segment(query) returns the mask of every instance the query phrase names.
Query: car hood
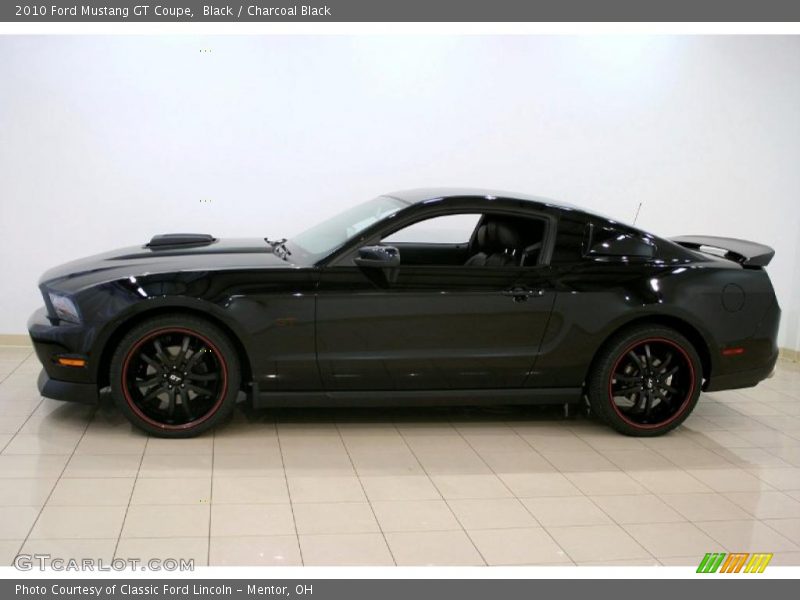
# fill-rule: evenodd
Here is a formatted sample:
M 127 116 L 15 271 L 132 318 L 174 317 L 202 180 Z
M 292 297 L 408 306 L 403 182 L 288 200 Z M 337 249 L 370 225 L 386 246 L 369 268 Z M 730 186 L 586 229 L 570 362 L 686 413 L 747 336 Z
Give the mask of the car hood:
M 215 239 L 210 243 L 152 247 L 146 245 L 123 248 L 69 262 L 46 271 L 40 279 L 40 286 L 74 292 L 89 286 L 109 281 L 139 276 L 187 271 L 211 271 L 218 270 L 296 268 L 289 258 L 284 259 L 274 253 L 272 248 L 263 238 Z

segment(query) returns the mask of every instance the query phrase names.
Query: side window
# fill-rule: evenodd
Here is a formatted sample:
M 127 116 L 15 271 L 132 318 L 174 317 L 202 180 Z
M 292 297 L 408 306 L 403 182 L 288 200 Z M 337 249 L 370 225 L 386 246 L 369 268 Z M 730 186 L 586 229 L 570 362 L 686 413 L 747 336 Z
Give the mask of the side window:
M 468 244 L 480 218 L 481 214 L 456 214 L 435 217 L 416 222 L 384 238 L 382 242 L 388 244 L 406 243 L 427 244 Z
M 655 253 L 655 244 L 649 236 L 617 227 L 590 223 L 587 227 L 584 245 L 584 252 L 587 257 L 620 258 L 620 257 L 646 259 L 652 258 Z
M 433 217 L 414 223 L 381 239 L 381 244 L 398 246 L 401 265 L 431 266 L 436 265 L 478 267 L 534 267 L 540 264 L 543 254 L 547 220 L 540 217 L 526 217 L 500 213 L 490 213 L 480 214 L 471 213 Z

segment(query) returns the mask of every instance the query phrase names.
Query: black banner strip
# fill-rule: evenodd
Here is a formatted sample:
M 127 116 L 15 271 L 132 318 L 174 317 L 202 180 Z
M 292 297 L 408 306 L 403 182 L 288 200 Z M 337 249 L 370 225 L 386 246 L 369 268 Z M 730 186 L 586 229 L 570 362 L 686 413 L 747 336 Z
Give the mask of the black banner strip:
M 194 0 L 181 0 L 147 4 L 148 0 L 44 0 L 28 2 L 4 0 L 0 4 L 0 21 L 5 22 L 331 22 L 765 22 L 800 21 L 800 2 L 793 0 L 563 0 L 341 0 L 310 1 L 306 4 L 271 0 L 239 3 L 213 3 Z
M 190 599 L 243 600 L 283 599 L 324 600 L 380 599 L 385 600 L 439 600 L 445 598 L 457 598 L 461 600 L 513 600 L 527 598 L 623 598 L 645 597 L 649 600 L 673 600 L 677 597 L 687 600 L 722 595 L 728 600 L 742 600 L 756 597 L 792 597 L 797 584 L 794 580 L 767 579 L 753 574 L 733 578 L 712 574 L 689 579 L 651 580 L 646 579 L 630 580 L 603 579 L 599 580 L 494 579 L 462 580 L 392 579 L 229 579 L 225 580 L 147 579 L 47 579 L 3 580 L 0 584 L 0 598 L 20 600 L 87 600 L 93 598 L 104 600 L 185 600 Z

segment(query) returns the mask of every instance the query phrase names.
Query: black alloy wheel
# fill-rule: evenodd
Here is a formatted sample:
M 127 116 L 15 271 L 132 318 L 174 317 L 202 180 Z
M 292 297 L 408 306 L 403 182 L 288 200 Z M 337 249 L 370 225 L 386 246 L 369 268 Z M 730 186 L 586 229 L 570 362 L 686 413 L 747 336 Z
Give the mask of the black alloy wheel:
M 186 437 L 197 434 L 211 427 L 231 410 L 238 394 L 240 375 L 236 353 L 224 333 L 215 326 L 195 317 L 159 317 L 135 328 L 123 339 L 112 361 L 112 392 L 117 403 L 132 422 L 148 432 L 167 437 Z
M 695 382 L 694 371 L 690 359 L 684 350 L 671 341 L 665 339 L 653 338 L 636 343 L 620 356 L 613 370 L 609 385 L 609 396 L 614 408 L 622 417 L 636 426 L 655 426 L 667 423 L 681 412 L 686 402 L 691 396 Z
M 615 337 L 604 348 L 598 358 L 588 386 L 590 404 L 595 412 L 617 430 L 630 435 L 645 436 L 660 435 L 678 426 L 689 414 L 698 400 L 702 383 L 702 367 L 696 351 L 688 340 L 674 330 L 661 327 L 641 326 Z

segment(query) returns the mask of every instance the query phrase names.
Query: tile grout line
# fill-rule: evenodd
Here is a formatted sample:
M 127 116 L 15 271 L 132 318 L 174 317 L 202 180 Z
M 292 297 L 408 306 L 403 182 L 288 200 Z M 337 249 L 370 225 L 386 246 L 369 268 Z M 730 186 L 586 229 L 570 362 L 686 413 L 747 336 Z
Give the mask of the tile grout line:
M 715 542 L 722 548 L 729 552 L 736 552 L 741 550 L 738 547 L 733 549 L 729 548 L 724 544 L 716 537 L 710 533 L 706 532 L 698 526 L 696 524 L 695 527 L 705 535 L 706 535 Z
M 762 466 L 750 464 L 746 465 L 743 463 L 739 464 L 732 462 L 713 448 L 714 447 L 706 448 L 700 447 L 711 452 L 727 462 L 728 464 L 724 465 L 703 467 L 703 466 L 694 467 L 693 469 L 698 471 L 709 470 L 739 470 L 747 472 L 747 468 L 763 468 Z M 653 451 L 690 477 L 704 485 L 711 487 L 690 472 L 689 470 L 668 457 L 657 449 L 653 448 Z M 761 483 L 772 489 L 776 489 L 770 484 L 762 480 L 754 475 Z M 762 450 L 772 455 L 767 449 L 759 447 L 754 448 Z M 734 431 L 724 429 L 723 431 L 737 435 Z M 728 448 L 721 448 L 724 450 L 732 450 Z M 718 491 L 712 489 L 716 493 L 723 493 Z
M 657 447 L 646 446 L 652 451 L 672 465 L 678 470 L 707 488 L 708 486 L 713 492 L 717 492 L 701 480 L 690 473 L 683 465 L 679 464 L 661 451 Z M 727 469 L 736 468 L 735 465 L 720 455 L 717 455 L 730 464 L 728 466 L 720 467 L 717 466 L 713 467 L 706 467 L 709 469 L 720 469 L 722 468 Z M 698 443 L 698 447 L 703 448 Z M 692 443 L 696 443 L 693 440 Z
M 44 397 L 39 394 L 39 401 L 10 437 L 0 450 L 0 454 L 2 454 L 14 440 L 19 433 L 29 421 L 36 412 L 44 403 Z M 0 386 L 6 381 L 30 358 L 34 354 L 32 350 L 16 367 L 9 372 L 7 376 L 0 380 Z
M 289 485 L 283 448 L 280 437 L 280 430 L 277 415 L 273 419 L 273 428 L 274 426 L 280 456 L 283 475 L 289 501 L 289 505 L 291 513 L 300 560 L 301 565 L 305 566 L 302 547 L 300 542 L 299 535 L 294 507 L 294 502 L 292 499 L 291 486 Z
M 632 536 L 624 524 L 617 523 L 613 516 L 607 513 L 601 506 L 597 504 L 592 497 L 587 494 L 585 494 L 588 500 L 611 519 L 614 523 L 622 529 L 633 539 L 637 542 L 637 544 L 650 554 L 653 559 L 661 563 L 660 559 L 656 557 L 645 548 L 642 545 L 638 540 Z M 646 448 L 654 452 L 663 458 L 668 462 L 673 465 L 679 470 L 691 478 L 706 486 L 704 482 L 691 474 L 684 468 L 676 463 L 657 449 L 646 445 Z M 723 547 L 726 547 L 715 538 L 700 528 L 695 521 L 687 518 L 679 511 L 675 511 L 683 518 L 685 523 L 689 523 L 702 534 L 706 535 L 718 543 Z M 708 470 L 719 469 L 732 469 L 745 470 L 731 462 L 730 466 L 722 467 L 709 467 Z M 620 472 L 627 474 L 627 472 L 623 469 L 610 458 L 605 456 L 601 451 L 593 447 L 593 449 L 612 462 L 620 469 Z M 711 491 L 707 492 L 697 492 L 710 495 L 720 495 L 718 496 L 726 497 L 723 492 L 719 492 L 711 488 Z M 649 494 L 654 496 L 663 502 L 661 496 L 666 494 L 657 494 L 639 482 L 637 481 L 643 487 L 648 490 Z M 749 513 L 753 520 L 759 522 L 763 521 L 748 511 L 744 511 Z M 703 449 L 707 449 L 713 452 L 713 448 L 707 448 L 697 445 Z M 771 488 L 773 487 L 768 484 L 765 484 Z M 785 494 L 784 495 L 791 499 L 792 498 Z M 655 524 L 649 522 L 645 524 Z M 729 430 L 723 429 L 724 432 Z M 726 460 L 723 456 L 719 455 Z
M 727 496 L 730 494 L 745 493 L 756 493 L 761 494 L 762 490 L 758 491 L 720 492 L 722 496 L 748 514 L 755 520 L 763 522 L 764 518 L 759 517 Z M 774 488 L 766 491 L 778 494 L 793 503 L 798 503 L 798 501 L 784 491 Z M 767 519 L 794 518 L 799 518 L 796 516 L 794 517 L 764 517 Z
M 773 456 L 782 460 L 787 463 L 790 467 L 770 467 L 773 468 L 800 468 L 797 465 L 790 463 L 774 452 L 776 450 L 783 449 L 785 448 L 781 448 L 776 447 L 772 448 L 763 448 L 766 452 Z M 800 454 L 800 449 L 797 453 Z M 757 466 L 756 466 L 756 468 L 762 468 Z
M 34 355 L 34 352 L 31 350 L 7 375 L 0 380 L 0 385 L 6 381 L 15 373 L 16 373 L 23 364 Z
M 800 548 L 800 543 L 795 542 L 793 539 L 789 538 L 781 531 L 769 523 L 765 522 L 762 518 L 757 521 L 759 522 L 776 532 L 779 536 L 788 541 L 792 544 Z M 787 518 L 783 518 L 767 519 L 770 520 L 796 520 L 796 517 L 791 517 Z
M 451 425 L 462 439 L 479 458 L 489 470 L 501 483 L 511 495 L 534 520 L 541 528 L 551 540 L 564 554 L 573 565 L 578 564 L 563 547 L 558 542 L 549 531 L 520 499 L 516 494 L 476 449 L 456 426 L 451 423 Z M 512 427 L 511 428 L 504 421 L 502 425 L 512 431 L 514 435 L 518 437 L 552 467 L 558 472 L 560 472 L 546 457 L 539 452 L 529 443 Z M 583 495 L 583 490 L 576 487 Z
M 715 445 L 707 446 L 701 441 L 703 434 L 700 430 L 684 430 L 685 437 L 681 437 L 678 441 L 687 440 L 687 446 L 678 446 L 678 448 L 686 448 L 690 450 L 692 447 L 699 448 L 720 456 L 724 465 L 717 465 L 694 467 L 689 467 L 695 472 L 700 472 L 698 475 L 702 474 L 702 471 L 721 469 L 725 470 L 727 469 L 739 471 L 743 471 L 759 479 L 760 484 L 762 487 L 762 492 L 777 492 L 781 494 L 781 498 L 791 501 L 799 501 L 800 497 L 795 498 L 789 491 L 781 489 L 775 488 L 769 483 L 759 478 L 755 471 L 756 470 L 775 468 L 775 469 L 790 468 L 789 466 L 782 467 L 778 466 L 771 467 L 766 464 L 762 464 L 744 463 L 744 458 L 740 459 L 740 462 L 732 462 L 726 457 L 719 453 L 723 451 L 736 452 L 737 448 L 729 449 L 722 442 Z M 751 417 L 753 424 L 757 429 L 748 429 L 743 431 L 750 432 L 763 431 L 765 436 L 769 432 L 776 431 L 783 435 L 788 436 L 784 439 L 784 445 L 767 448 L 759 445 L 755 442 L 746 448 L 747 452 L 754 452 L 757 450 L 763 453 L 761 456 L 755 455 L 755 459 L 761 459 L 762 462 L 768 459 L 767 454 L 772 455 L 781 449 L 787 449 L 791 450 L 794 446 L 789 438 L 793 437 L 792 432 L 783 430 L 778 428 L 779 424 L 775 426 L 761 422 L 757 417 Z M 88 423 L 84 424 L 84 428 L 71 453 L 66 454 L 67 460 L 56 479 L 46 499 L 40 508 L 39 513 L 22 544 L 28 543 L 32 531 L 39 519 L 43 510 L 48 507 L 48 503 L 59 483 L 65 480 L 64 475 L 70 464 L 71 460 L 78 456 L 77 450 L 85 438 L 89 430 L 96 421 L 97 415 L 97 410 L 96 410 L 88 416 Z M 564 429 L 578 438 L 589 444 L 596 453 L 608 460 L 617 467 L 616 472 L 623 473 L 635 480 L 647 490 L 647 494 L 663 501 L 664 494 L 657 494 L 636 479 L 632 474 L 637 469 L 627 470 L 619 465 L 624 465 L 624 460 L 620 462 L 621 459 L 612 459 L 605 452 L 610 452 L 613 448 L 600 449 L 594 446 L 590 437 L 582 437 L 588 434 L 577 425 L 574 425 Z M 646 450 L 653 452 L 655 456 L 662 457 L 666 463 L 660 466 L 667 472 L 682 473 L 689 476 L 690 479 L 697 480 L 705 486 L 706 484 L 696 476 L 691 474 L 677 462 L 677 458 L 671 459 L 667 457 L 674 446 L 669 445 L 665 445 L 659 451 L 658 447 L 646 446 Z M 505 486 L 510 489 L 510 486 L 503 481 L 498 472 L 486 461 L 491 459 L 491 452 L 492 448 L 490 447 L 483 453 L 478 451 L 466 438 L 471 432 L 465 429 L 462 431 L 457 429 L 457 433 L 461 436 L 470 448 L 484 463 L 488 465 L 490 470 L 495 476 L 499 477 Z M 796 518 L 794 517 L 766 517 L 763 519 L 759 518 L 752 514 L 750 510 L 744 509 L 748 516 L 747 520 L 756 523 L 762 523 L 767 526 L 770 531 L 775 531 L 781 540 L 784 537 L 778 528 L 781 524 L 777 522 L 770 524 L 764 521 L 774 519 L 777 521 Z M 11 440 L 3 448 L 7 448 L 9 443 L 16 439 L 20 432 L 34 417 L 45 401 L 40 398 L 38 404 L 33 408 L 17 431 L 11 436 Z M 598 502 L 601 498 L 596 499 L 578 488 L 579 495 L 587 497 L 591 503 L 598 506 L 598 509 L 609 517 L 611 522 L 615 524 L 625 531 L 627 526 L 617 523 L 612 516 L 605 511 L 599 506 Z M 146 450 L 143 450 L 139 462 L 139 470 L 134 478 L 134 486 L 128 499 L 128 504 L 122 526 L 124 530 L 124 524 L 127 518 L 127 509 L 131 507 L 132 494 L 138 481 L 144 458 L 146 457 Z M 351 465 L 355 470 L 355 464 L 353 458 L 356 454 L 351 455 L 349 448 L 344 441 L 345 438 L 342 427 L 336 422 L 338 434 L 350 459 Z M 431 476 L 423 466 L 423 471 L 429 481 L 437 491 L 451 512 L 453 511 L 448 500 L 442 497 L 441 492 L 433 481 Z M 708 491 L 696 492 L 699 494 L 712 495 L 712 494 L 726 498 L 731 493 L 727 492 L 719 492 L 714 489 L 703 488 Z M 742 431 L 737 429 L 735 432 L 722 426 L 717 426 L 720 428 L 712 430 L 729 434 L 732 436 L 741 437 Z M 400 437 L 417 462 L 421 466 L 419 459 L 416 454 L 409 446 L 408 440 L 412 439 L 409 435 L 408 439 L 398 431 Z M 541 457 L 544 462 L 552 465 L 549 459 L 536 450 L 528 440 L 523 438 L 526 445 L 532 448 L 536 455 Z M 215 437 L 212 440 L 212 485 L 213 487 L 213 469 L 215 450 Z M 52 456 L 49 453 L 31 452 L 27 456 Z M 476 531 L 491 529 L 515 529 L 518 527 L 506 527 L 500 528 L 495 527 L 491 528 L 475 528 Z M 282 462 L 284 478 L 287 482 L 287 490 L 288 488 L 288 477 L 282 455 Z M 206 537 L 209 541 L 209 549 L 208 554 L 210 557 L 210 540 L 211 518 L 209 515 L 209 533 Z M 569 477 L 569 472 L 564 472 L 555 468 L 554 472 L 560 475 Z M 121 541 L 122 528 L 116 541 L 117 543 L 115 553 L 118 548 Z M 488 418 L 477 424 L 487 426 L 491 423 Z M 466 531 L 456 515 L 454 513 L 455 520 L 466 534 Z M 687 519 L 683 522 L 688 522 L 694 524 L 696 529 L 700 529 L 696 522 Z M 637 496 L 640 494 L 621 494 L 616 492 L 612 495 L 624 496 L 625 495 Z M 373 510 L 373 516 L 377 517 L 374 512 L 374 508 L 371 501 L 367 495 L 367 500 Z M 672 557 L 665 557 L 664 560 L 660 559 L 655 559 L 662 564 Z M 711 539 L 715 539 L 715 537 L 701 529 L 701 531 Z M 299 546 L 299 534 L 297 530 L 295 521 L 295 533 L 298 540 L 298 548 Z M 523 437 L 512 426 L 510 429 L 518 436 Z M 521 498 L 514 493 L 512 497 L 521 502 Z M 531 512 L 531 515 L 536 523 L 540 523 L 538 519 Z M 438 529 L 435 531 L 454 531 L 454 529 Z M 24 367 L 24 361 L 16 367 L 18 369 Z M 48 414 L 42 415 L 46 425 Z M 366 493 L 363 480 L 361 482 L 362 490 Z M 290 496 L 289 503 L 293 510 L 294 506 Z M 105 479 L 98 477 L 94 477 L 89 476 L 88 479 Z M 59 537 L 58 539 L 85 539 L 83 538 L 63 538 Z M 549 533 L 548 528 L 542 525 L 542 529 Z M 53 456 L 65 456 L 65 453 L 52 455 Z M 361 481 L 361 476 L 356 469 L 357 476 Z M 786 459 L 787 465 L 795 466 Z M 721 401 L 720 404 L 726 406 L 727 402 Z M 149 443 L 149 437 L 145 444 L 146 449 Z M 789 427 L 794 426 L 794 422 L 790 422 Z M 529 514 L 530 512 L 524 504 L 522 504 Z M 569 526 L 576 529 L 582 526 Z M 34 420 L 38 422 L 39 414 Z M 378 521 L 379 529 L 383 529 Z M 794 552 L 791 550 L 783 550 L 786 552 Z M 733 423 L 738 427 L 738 421 Z M 737 520 L 745 520 L 742 514 L 742 518 Z M 485 460 L 484 455 L 490 458 Z M 199 536 L 195 539 L 204 539 Z M 704 420 L 700 425 L 706 424 Z M 530 438 L 535 440 L 535 437 L 529 436 Z M 749 490 L 741 490 L 745 493 Z M 726 519 L 734 521 L 738 519 Z M 529 470 L 524 472 L 535 472 Z M 591 525 L 584 525 L 587 527 L 593 526 Z M 476 444 L 480 445 L 476 439 Z M 787 456 L 792 456 L 790 452 Z M 652 524 L 648 520 L 647 524 Z M 501 467 L 500 472 L 504 471 Z M 302 559 L 302 549 L 301 552 L 301 561 Z M 397 430 L 396 424 L 394 429 Z M 277 430 L 277 422 L 275 426 Z M 504 423 L 508 427 L 508 423 Z M 759 493 L 755 491 L 751 493 Z M 421 530 L 423 532 L 429 530 Z M 420 530 L 413 530 L 417 532 Z M 389 549 L 391 554 L 391 547 Z M 470 539 L 473 544 L 475 543 Z M 716 427 L 716 425 L 710 424 Z
M 709 492 L 691 492 L 699 494 L 720 494 L 720 493 L 691 473 L 684 467 L 653 447 L 644 445 L 644 448 L 656 454 L 678 470 L 698 482 L 702 485 L 709 488 Z M 628 470 L 619 465 L 613 458 L 606 456 L 600 449 L 595 449 L 605 458 L 617 466 L 620 471 L 626 474 L 643 487 L 651 494 L 659 497 L 667 494 L 654 492 L 630 474 Z M 694 470 L 707 470 L 736 469 L 745 470 L 731 462 L 729 466 L 695 467 Z M 699 449 L 714 451 L 711 449 L 698 444 Z M 690 437 L 689 441 L 696 443 Z
M 734 463 L 727 459 L 722 453 L 717 451 L 717 449 L 712 447 L 707 449 L 727 461 L 736 468 L 744 469 L 743 463 Z M 744 448 L 741 450 L 747 450 L 751 449 L 760 450 L 780 460 L 783 460 L 781 458 L 775 455 L 766 448 L 762 447 L 757 447 L 753 448 Z M 767 427 L 776 433 L 781 434 L 782 432 L 772 427 L 767 425 Z M 750 463 L 747 466 L 762 467 L 765 465 L 758 465 Z M 736 449 L 720 448 L 720 450 L 724 450 L 730 452 Z M 743 461 L 745 459 L 739 459 Z
M 577 486 L 575 486 L 587 500 L 605 515 L 618 527 L 623 531 L 645 552 L 654 560 L 660 564 L 661 564 L 660 559 L 647 549 L 643 545 L 639 540 L 635 538 L 625 526 L 625 525 L 618 522 L 613 517 L 613 516 L 603 509 L 592 497 Z M 627 475 L 630 479 L 648 491 L 648 495 L 652 495 L 663 502 L 658 494 L 656 494 L 651 490 L 633 478 L 629 474 L 610 458 L 605 455 L 598 449 L 588 442 L 582 439 L 586 443 L 596 452 L 608 460 L 618 468 L 620 473 Z M 692 523 L 697 530 L 703 533 L 702 530 L 686 518 L 685 522 Z M 523 439 L 532 449 L 537 450 L 520 435 L 519 437 Z M 570 428 L 570 431 L 580 439 L 582 438 Z M 548 462 L 551 462 L 543 455 L 541 456 Z M 669 462 L 672 463 L 667 457 L 662 457 Z M 677 464 L 676 467 L 682 470 Z M 520 434 L 514 430 L 517 435 Z M 678 513 L 682 517 L 684 516 L 680 513 Z M 557 472 L 561 472 L 558 469 Z M 554 469 L 555 465 L 553 465 Z
M 516 437 L 517 437 L 548 464 L 553 468 L 554 472 L 558 473 L 580 492 L 580 496 L 588 499 L 588 495 L 579 487 L 572 482 L 566 475 L 566 474 L 553 464 L 543 453 L 538 450 L 523 436 L 519 432 L 512 424 L 504 423 L 508 426 Z M 576 565 L 578 564 L 566 550 L 561 547 L 549 531 L 536 517 L 525 504 L 521 502 L 526 511 L 538 522 L 547 533 L 558 547 L 562 549 L 567 557 Z M 571 434 L 580 439 L 575 433 L 565 425 L 563 427 L 568 430 Z M 595 449 L 596 452 L 602 456 L 602 454 Z
M 36 412 L 44 403 L 44 398 L 40 396 L 39 402 L 30 413 L 23 421 L 16 430 L 10 437 L 8 441 L 0 450 L 0 454 L 7 456 L 11 456 L 8 454 L 4 454 L 5 450 L 9 447 L 16 437 L 25 426 L 30 420 Z
M 418 456 L 396 424 L 392 423 L 395 429 L 414 458 L 430 482 L 434 487 L 447 507 L 454 519 L 456 521 L 474 549 L 483 562 L 485 567 L 489 565 L 485 557 L 475 543 L 475 542 L 464 527 L 462 523 L 453 510 L 447 499 L 425 466 L 423 465 Z M 453 428 L 452 423 L 448 422 L 448 426 Z
M 573 427 L 569 426 L 568 429 L 582 441 L 588 445 L 596 452 L 605 459 L 612 463 L 618 470 L 609 472 L 618 472 L 625 475 L 648 492 L 647 494 L 611 494 L 615 496 L 631 496 L 633 497 L 645 495 L 652 496 L 663 502 L 660 496 L 630 475 L 630 473 L 611 458 L 606 455 L 602 450 L 596 447 L 587 440 L 583 438 L 575 431 Z M 654 560 L 660 563 L 660 559 L 643 546 L 641 542 L 633 536 L 627 528 L 626 524 L 620 523 L 609 513 L 600 506 L 591 495 L 585 492 L 567 477 L 567 474 L 557 469 L 555 470 L 565 476 L 581 493 L 587 500 L 611 520 L 611 522 L 623 531 L 644 551 Z M 684 522 L 692 523 L 677 511 L 684 520 Z M 645 445 L 642 445 L 643 448 L 653 450 Z M 573 525 L 569 527 L 579 527 L 583 525 Z M 537 450 L 529 443 L 528 445 L 535 450 Z M 550 462 L 543 454 L 544 459 Z M 662 457 L 666 460 L 671 463 L 666 457 Z
M 694 493 L 708 495 L 716 495 L 725 497 L 725 494 L 714 489 L 695 476 L 686 469 L 655 448 L 645 445 L 647 449 L 654 452 L 676 468 L 678 470 L 699 483 L 704 486 L 709 487 L 710 491 L 708 492 L 691 492 Z M 682 512 L 667 504 L 671 508 L 677 512 L 684 520 L 683 522 L 691 524 L 696 530 L 714 540 L 715 542 L 720 543 L 718 540 L 703 530 L 698 526 L 696 521 L 692 520 L 685 516 Z M 592 497 L 587 495 L 588 499 L 599 509 L 630 535 L 633 538 L 625 524 L 617 523 L 610 514 L 601 507 Z M 640 482 L 632 478 L 640 485 L 645 488 L 648 492 L 659 500 L 666 503 L 663 498 L 663 496 L 671 494 L 659 493 L 655 493 Z M 708 470 L 725 469 L 743 469 L 730 462 L 730 466 L 720 467 L 708 467 Z M 713 448 L 707 448 L 698 444 L 698 448 L 709 450 L 713 452 Z M 661 563 L 661 559 L 651 554 L 654 559 Z M 620 467 L 621 471 L 627 474 L 625 470 Z M 753 515 L 751 515 L 755 520 L 760 521 Z M 647 522 L 648 525 L 657 523 Z M 729 430 L 723 429 L 722 431 L 730 432 Z M 606 457 L 613 463 L 613 459 Z M 703 470 L 701 467 L 694 470 Z M 723 547 L 726 547 L 722 544 L 719 544 Z M 694 440 L 690 440 L 694 444 Z M 665 559 L 669 557 L 661 557 Z M 619 467 L 617 463 L 614 464 Z M 726 457 L 720 457 L 724 459 Z M 598 450 L 598 452 L 603 453 Z
M 354 473 L 358 481 L 363 494 L 377 525 L 394 565 L 397 566 L 397 561 L 381 524 L 370 499 L 367 493 L 360 475 L 356 467 L 349 449 L 342 435 L 338 422 L 334 421 L 335 426 L 341 443 L 344 449 Z
M 607 511 L 594 500 L 591 496 L 587 495 L 587 499 L 599 510 L 604 514 L 618 527 L 622 530 L 632 539 L 654 560 L 660 564 L 660 559 L 647 549 L 628 529 L 625 525 L 635 525 L 638 523 L 630 523 L 626 524 L 620 523 Z M 684 515 L 672 507 L 668 505 L 666 505 L 680 515 L 685 520 L 682 522 L 692 524 L 699 532 L 704 533 L 693 522 L 685 518 Z M 659 524 L 669 524 L 682 523 L 681 522 L 666 522 L 662 523 L 654 522 L 647 522 L 646 525 Z M 657 494 L 647 494 L 653 496 L 660 501 L 666 504 Z
M 573 525 L 542 526 L 538 525 L 491 527 L 481 527 L 473 529 L 473 531 L 509 531 L 522 529 L 529 530 L 545 530 L 551 527 L 570 529 L 587 529 L 603 525 L 605 524 L 577 524 Z M 687 520 L 672 522 L 638 523 L 631 523 L 626 525 L 658 525 L 691 524 L 697 526 L 697 523 L 758 522 L 775 530 L 762 520 L 752 519 L 726 519 L 719 520 L 691 521 Z M 394 531 L 389 531 L 386 533 L 412 533 L 421 534 L 433 532 L 437 533 L 456 532 L 462 531 L 462 529 L 447 528 L 425 529 L 406 529 Z M 214 537 L 235 539 L 242 538 L 258 539 L 265 537 L 276 537 L 287 536 L 291 534 L 271 534 L 267 535 L 234 533 Z M 205 540 L 207 536 L 203 533 L 196 535 L 184 535 L 153 538 L 160 540 L 182 539 Z M 95 540 L 111 540 L 115 538 L 93 537 L 72 537 L 42 538 L 60 541 L 72 540 L 77 541 L 90 539 Z M 334 537 L 351 534 L 336 532 L 326 532 L 322 533 L 307 534 L 317 537 Z M 125 539 L 152 539 L 151 535 L 135 535 Z M 774 521 L 796 521 L 796 517 L 770 518 Z M 99 508 L 96 506 L 69 505 L 69 507 L 90 508 Z M 774 530 L 793 545 L 798 546 L 791 539 L 787 538 L 779 531 Z M 435 500 L 416 500 L 412 502 L 440 502 Z M 371 532 L 353 532 L 353 535 L 363 535 Z M 18 540 L 10 539 L 1 541 L 13 542 Z M 792 552 L 800 552 L 794 549 L 785 551 Z M 576 495 L 562 498 L 576 498 Z M 406 502 L 401 500 L 385 502 Z M 659 559 L 651 554 L 651 558 L 657 560 Z M 164 506 L 184 506 L 182 505 L 163 505 Z M 104 507 L 114 507 L 112 504 Z M 147 505 L 153 507 L 162 505 Z M 349 502 L 360 504 L 362 502 Z M 619 525 L 624 529 L 625 525 Z
M 131 504 L 133 496 L 139 480 L 139 476 L 141 472 L 142 465 L 152 436 L 148 434 L 142 451 L 132 487 L 125 510 L 119 532 L 114 549 L 113 557 L 116 558 L 119 547 L 124 530 Z
M 47 496 L 38 513 L 21 544 L 18 552 L 21 551 L 30 538 L 30 536 L 39 520 L 55 490 L 62 479 L 64 474 L 73 458 L 78 447 L 85 436 L 87 431 L 97 412 L 97 407 L 95 407 L 91 414 L 87 419 L 80 437 L 76 443 L 71 454 L 69 454 L 53 486 Z
M 216 427 L 211 432 L 212 439 L 211 444 L 211 465 L 209 489 L 209 498 L 208 502 L 209 512 L 207 542 L 206 559 L 206 566 L 210 566 L 211 562 L 211 553 L 212 527 L 214 499 L 214 469 L 216 460 Z

